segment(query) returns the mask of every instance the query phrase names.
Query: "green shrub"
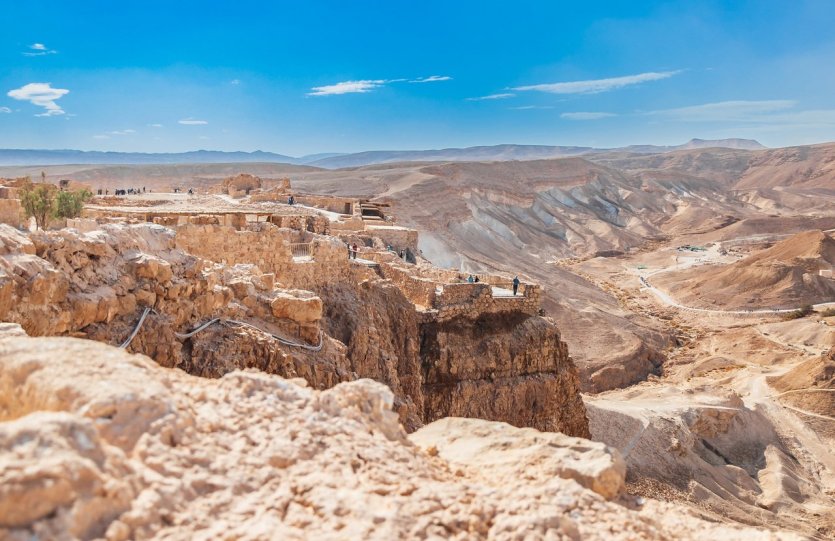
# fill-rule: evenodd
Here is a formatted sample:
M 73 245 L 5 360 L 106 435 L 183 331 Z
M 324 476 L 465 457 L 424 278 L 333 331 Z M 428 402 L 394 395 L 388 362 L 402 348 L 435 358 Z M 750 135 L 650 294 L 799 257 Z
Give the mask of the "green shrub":
M 59 191 L 55 196 L 54 217 L 59 218 L 75 218 L 80 216 L 84 203 L 92 197 L 92 193 L 87 190 L 83 189 L 76 191 Z
M 55 187 L 47 184 L 33 184 L 29 181 L 21 188 L 20 195 L 21 204 L 27 218 L 34 217 L 38 228 L 45 229 L 49 219 L 53 214 L 55 210 Z
M 84 203 L 92 197 L 92 193 L 85 189 L 74 191 L 63 191 L 50 184 L 33 184 L 29 182 L 21 188 L 20 196 L 21 204 L 27 218 L 34 217 L 38 228 L 43 229 L 47 227 L 50 218 L 62 219 L 73 218 L 80 216 Z
M 799 309 L 788 313 L 784 317 L 785 320 L 790 320 L 799 319 L 808 316 L 814 312 L 812 305 L 805 305 Z

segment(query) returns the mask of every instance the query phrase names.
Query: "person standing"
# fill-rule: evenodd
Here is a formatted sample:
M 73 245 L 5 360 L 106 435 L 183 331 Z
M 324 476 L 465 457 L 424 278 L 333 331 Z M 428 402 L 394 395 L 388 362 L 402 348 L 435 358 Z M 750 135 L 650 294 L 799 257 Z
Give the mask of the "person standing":
M 516 296 L 518 291 L 518 288 L 520 284 L 520 280 L 519 280 L 518 276 L 515 276 L 512 282 L 513 295 Z
M 357 257 L 358 246 L 355 242 L 352 247 L 353 259 L 356 259 Z

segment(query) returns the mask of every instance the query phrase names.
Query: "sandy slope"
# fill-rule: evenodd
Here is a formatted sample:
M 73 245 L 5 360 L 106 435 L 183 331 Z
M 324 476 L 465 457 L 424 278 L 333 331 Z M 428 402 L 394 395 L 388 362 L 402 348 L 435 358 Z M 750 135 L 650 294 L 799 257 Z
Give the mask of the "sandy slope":
M 663 274 L 653 279 L 661 288 L 672 293 L 680 303 L 690 306 L 724 309 L 792 309 L 808 304 L 817 304 L 835 300 L 835 280 L 818 275 L 820 269 L 832 269 L 835 264 L 835 240 L 829 235 L 821 231 L 808 231 L 785 239 L 770 248 L 758 252 L 730 265 L 708 266 Z

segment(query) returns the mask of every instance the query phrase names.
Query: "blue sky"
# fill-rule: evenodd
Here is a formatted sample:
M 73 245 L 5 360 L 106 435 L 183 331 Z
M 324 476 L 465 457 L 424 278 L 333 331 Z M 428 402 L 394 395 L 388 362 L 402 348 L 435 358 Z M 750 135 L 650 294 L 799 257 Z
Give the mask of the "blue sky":
M 4 32 L 0 36 L 0 148 L 68 148 L 123 151 L 264 150 L 293 155 L 385 149 L 416 149 L 512 143 L 610 147 L 632 144 L 679 144 L 691 138 L 754 137 L 770 147 L 835 141 L 835 4 L 831 0 L 651 2 L 629 1 L 568 2 L 420 1 L 191 2 L 3 1 Z

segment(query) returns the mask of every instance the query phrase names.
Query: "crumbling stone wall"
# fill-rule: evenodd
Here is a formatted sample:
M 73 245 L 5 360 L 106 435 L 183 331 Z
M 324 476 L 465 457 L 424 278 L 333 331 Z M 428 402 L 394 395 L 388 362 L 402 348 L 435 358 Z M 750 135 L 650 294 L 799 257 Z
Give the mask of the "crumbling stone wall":
M 292 229 L 327 235 L 330 231 L 330 222 L 326 217 L 319 215 L 298 215 L 274 214 L 269 217 L 269 222 L 279 227 Z
M 415 276 L 408 269 L 401 266 L 390 263 L 380 263 L 379 266 L 383 277 L 396 285 L 412 303 L 419 305 L 425 308 L 431 308 L 435 305 L 436 297 L 436 284 L 432 280 Z
M 484 314 L 491 314 L 507 312 L 518 312 L 529 315 L 537 314 L 541 305 L 541 289 L 537 286 L 528 284 L 521 290 L 521 294 L 509 297 L 505 296 L 494 296 L 492 291 L 493 286 L 483 283 L 461 283 L 457 284 L 445 284 L 440 294 L 436 296 L 434 305 L 438 310 L 438 319 L 443 321 L 464 315 L 470 318 L 476 318 Z
M 176 231 L 176 246 L 186 252 L 214 261 L 232 265 L 242 263 L 253 264 L 268 272 L 274 272 L 281 279 L 278 271 L 292 265 L 292 254 L 290 246 L 290 232 L 269 224 L 249 224 L 247 228 L 239 231 L 229 226 L 213 225 L 200 225 L 190 224 L 178 227 Z
M 380 239 L 385 246 L 392 246 L 397 253 L 402 249 L 408 249 L 414 254 L 418 254 L 418 230 L 395 226 L 388 226 L 366 225 L 366 232 Z
M 24 216 L 22 207 L 19 199 L 0 199 L 0 223 L 7 224 L 16 227 L 20 227 L 24 222 Z

